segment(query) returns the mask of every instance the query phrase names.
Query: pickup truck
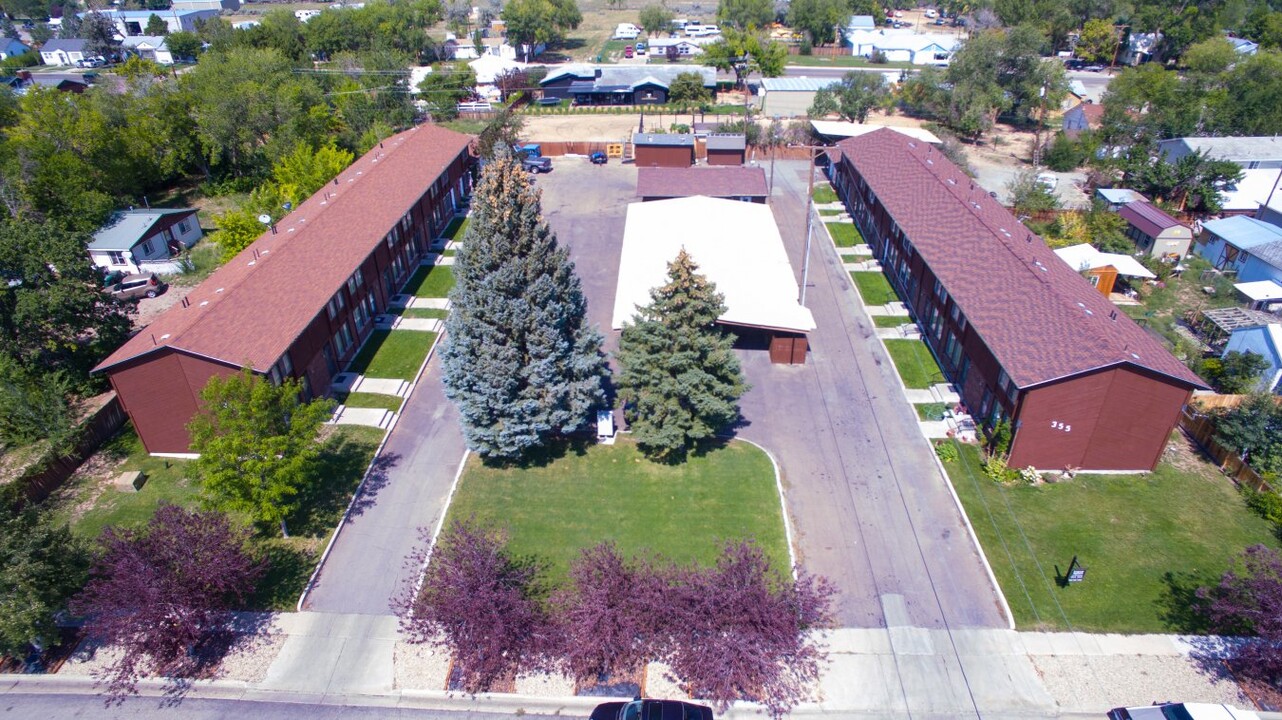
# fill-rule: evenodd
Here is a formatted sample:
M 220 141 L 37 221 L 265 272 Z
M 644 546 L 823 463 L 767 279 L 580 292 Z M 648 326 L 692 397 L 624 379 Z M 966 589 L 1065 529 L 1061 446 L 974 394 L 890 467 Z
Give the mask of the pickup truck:
M 531 173 L 547 173 L 552 171 L 552 164 L 550 158 L 542 157 L 527 156 L 522 159 L 522 167 L 527 171 Z

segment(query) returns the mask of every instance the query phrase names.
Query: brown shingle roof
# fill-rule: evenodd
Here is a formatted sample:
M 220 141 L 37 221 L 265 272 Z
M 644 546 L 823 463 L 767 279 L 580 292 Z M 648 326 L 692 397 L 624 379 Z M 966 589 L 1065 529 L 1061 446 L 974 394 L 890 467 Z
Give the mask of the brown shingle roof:
M 674 168 L 660 167 L 638 167 L 637 197 L 664 198 L 688 197 L 699 195 L 720 198 L 730 198 L 746 196 L 763 197 L 769 195 L 764 168 L 759 167 L 728 166 Z
M 1151 237 L 1156 238 L 1163 231 L 1170 228 L 1184 225 L 1180 222 L 1159 208 L 1147 202 L 1141 201 L 1133 201 L 1119 208 L 1118 214 L 1129 223 Z
M 95 368 L 95 372 L 166 347 L 267 372 L 393 227 L 468 144 L 471 137 L 434 126 L 420 126 L 392 136 L 353 163 L 337 177 L 278 223 L 276 235 L 268 231 L 190 292 L 183 304 L 172 306 Z
M 1090 102 L 1082 102 L 1072 110 L 1080 109 L 1084 116 L 1089 126 L 1093 128 L 1098 126 L 1102 121 L 1105 111 L 1104 105 Z
M 1012 215 L 932 147 L 884 128 L 837 144 L 961 309 L 969 322 L 1017 386 L 1024 388 L 1114 365 L 1127 364 L 1143 367 L 1195 388 L 1206 385 L 1161 345 L 1079 276 Z

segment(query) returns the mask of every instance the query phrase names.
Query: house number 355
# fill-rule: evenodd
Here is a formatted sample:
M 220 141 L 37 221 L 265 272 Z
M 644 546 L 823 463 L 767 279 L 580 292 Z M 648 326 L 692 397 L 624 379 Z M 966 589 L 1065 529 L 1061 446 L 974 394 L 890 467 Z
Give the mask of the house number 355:
M 1061 431 L 1066 432 L 1071 432 L 1071 424 L 1066 424 L 1062 422 L 1053 420 L 1050 423 L 1052 429 Z

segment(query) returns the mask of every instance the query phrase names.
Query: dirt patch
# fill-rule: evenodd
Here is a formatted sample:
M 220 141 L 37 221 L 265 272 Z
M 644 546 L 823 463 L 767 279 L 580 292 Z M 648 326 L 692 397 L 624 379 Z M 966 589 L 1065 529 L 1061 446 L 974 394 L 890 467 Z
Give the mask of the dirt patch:
M 623 115 L 536 116 L 527 118 L 523 135 L 525 139 L 535 142 L 544 141 L 572 141 L 621 142 L 627 139 L 630 133 L 637 130 L 640 119 L 639 113 Z M 648 117 L 647 125 L 651 124 Z
M 52 507 L 60 507 L 78 497 L 78 502 L 68 510 L 67 519 L 72 525 L 95 506 L 102 494 L 112 487 L 112 480 L 120 471 L 120 466 L 128 459 L 108 452 L 98 451 L 88 457 L 68 480 L 51 495 L 48 502 Z
M 195 287 L 170 280 L 168 289 L 162 294 L 154 298 L 141 298 L 137 306 L 137 315 L 134 320 L 134 327 L 140 329 L 148 325 L 163 312 L 181 301 Z

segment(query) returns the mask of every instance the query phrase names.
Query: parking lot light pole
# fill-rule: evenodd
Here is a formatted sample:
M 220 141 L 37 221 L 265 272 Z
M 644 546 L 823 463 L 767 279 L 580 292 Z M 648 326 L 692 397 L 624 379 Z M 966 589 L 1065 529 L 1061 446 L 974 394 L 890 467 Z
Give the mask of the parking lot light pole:
M 805 246 L 803 258 L 803 273 L 799 296 L 799 305 L 805 306 L 808 281 L 814 210 L 813 203 L 814 179 L 814 170 L 816 155 L 815 151 L 823 146 L 807 145 L 805 148 L 809 151 L 808 174 L 808 185 L 806 211 L 806 229 Z

